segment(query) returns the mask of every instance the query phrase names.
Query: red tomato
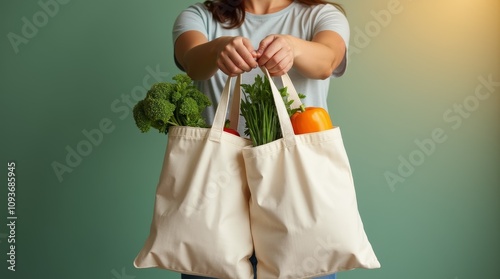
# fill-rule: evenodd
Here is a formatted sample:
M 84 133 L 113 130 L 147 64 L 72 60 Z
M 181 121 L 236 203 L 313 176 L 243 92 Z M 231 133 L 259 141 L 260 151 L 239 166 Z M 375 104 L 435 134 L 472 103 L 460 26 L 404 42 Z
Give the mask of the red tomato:
M 235 130 L 230 128 L 224 128 L 223 130 L 228 133 L 230 133 L 237 136 L 240 136 L 240 133 L 239 135 L 238 131 Z

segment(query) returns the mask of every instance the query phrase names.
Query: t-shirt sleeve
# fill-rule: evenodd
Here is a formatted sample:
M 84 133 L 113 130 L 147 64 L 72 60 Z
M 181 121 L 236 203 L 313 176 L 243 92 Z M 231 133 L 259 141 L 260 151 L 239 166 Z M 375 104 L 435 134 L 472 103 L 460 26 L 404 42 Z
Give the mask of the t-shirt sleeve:
M 343 60 L 335 70 L 334 69 L 333 76 L 335 77 L 339 77 L 343 75 L 347 67 L 349 41 L 350 39 L 350 30 L 348 21 L 345 15 L 334 6 L 328 4 L 323 7 L 318 15 L 318 17 L 314 28 L 313 35 L 317 34 L 321 31 L 329 30 L 338 33 L 343 39 L 345 43 L 346 47 L 346 52 Z
M 199 3 L 189 7 L 181 12 L 176 19 L 173 26 L 172 31 L 172 41 L 174 45 L 179 36 L 185 32 L 190 31 L 199 31 L 207 37 L 207 24 L 211 17 L 209 11 L 205 8 L 203 4 Z M 179 69 L 183 70 L 176 60 L 174 55 L 175 62 Z

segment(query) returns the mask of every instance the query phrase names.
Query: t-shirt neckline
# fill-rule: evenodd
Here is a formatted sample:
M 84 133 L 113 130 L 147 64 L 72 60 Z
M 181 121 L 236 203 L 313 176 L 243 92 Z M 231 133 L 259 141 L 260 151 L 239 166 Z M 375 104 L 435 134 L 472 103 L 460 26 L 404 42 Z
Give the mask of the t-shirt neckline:
M 279 16 L 288 12 L 297 3 L 294 0 L 293 2 L 288 5 L 288 6 L 281 10 L 273 13 L 265 14 L 254 14 L 249 12 L 245 12 L 245 16 L 249 18 L 262 19 Z

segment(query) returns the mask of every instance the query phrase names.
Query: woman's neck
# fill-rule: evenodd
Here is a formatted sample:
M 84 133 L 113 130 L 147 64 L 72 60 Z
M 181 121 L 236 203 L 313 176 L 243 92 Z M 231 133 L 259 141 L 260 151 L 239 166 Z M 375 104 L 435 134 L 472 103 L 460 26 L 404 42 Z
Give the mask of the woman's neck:
M 277 12 L 285 8 L 290 5 L 293 1 L 294 0 L 246 0 L 245 3 L 245 11 L 249 12 L 249 13 L 261 15 L 262 14 L 268 14 Z

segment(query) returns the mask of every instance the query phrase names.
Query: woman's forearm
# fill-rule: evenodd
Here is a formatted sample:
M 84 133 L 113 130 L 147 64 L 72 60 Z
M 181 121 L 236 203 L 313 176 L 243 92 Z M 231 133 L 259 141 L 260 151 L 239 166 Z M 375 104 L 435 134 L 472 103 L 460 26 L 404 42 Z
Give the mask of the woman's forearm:
M 256 54 L 250 42 L 247 38 L 226 36 L 217 38 L 209 42 L 204 35 L 195 31 L 190 31 L 180 36 L 176 42 L 175 47 L 175 51 L 176 59 L 190 77 L 194 80 L 206 80 L 213 76 L 219 69 L 230 76 L 234 76 L 257 67 L 257 63 L 254 58 Z
M 336 32 L 330 31 L 323 31 L 315 35 L 311 42 L 289 35 L 273 34 L 266 37 L 260 42 L 258 52 L 258 64 L 267 68 L 272 75 L 277 76 L 283 75 L 293 67 L 305 77 L 313 79 L 324 79 L 328 78 L 342 61 L 345 54 L 345 45 L 342 38 Z
M 196 35 L 195 35 L 187 40 L 183 37 L 176 45 L 176 57 L 178 61 L 184 69 L 185 72 L 194 80 L 206 80 L 213 76 L 218 69 L 217 64 L 217 60 L 218 50 L 225 40 L 225 37 L 221 37 L 211 41 L 207 41 L 202 38 L 196 38 Z M 191 44 L 197 44 L 194 46 Z
M 299 72 L 306 77 L 316 79 L 324 79 L 329 78 L 337 67 L 342 61 L 346 52 L 345 44 L 342 39 L 336 32 L 329 31 L 319 33 L 312 41 L 307 41 L 294 37 L 289 36 L 294 50 L 294 62 L 293 67 Z

